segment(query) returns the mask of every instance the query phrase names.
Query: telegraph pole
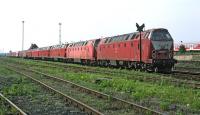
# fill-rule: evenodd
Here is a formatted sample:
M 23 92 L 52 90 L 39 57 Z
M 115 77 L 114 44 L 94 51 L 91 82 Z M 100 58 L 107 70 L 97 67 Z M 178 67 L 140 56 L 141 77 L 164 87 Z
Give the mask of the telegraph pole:
M 22 21 L 22 52 L 24 49 L 24 21 Z
M 59 45 L 61 45 L 61 27 L 62 23 L 59 23 Z
M 140 34 L 139 46 L 140 50 L 140 63 L 142 63 L 142 43 L 141 36 L 141 32 L 143 32 L 143 29 L 145 26 L 143 23 L 140 27 L 138 23 L 136 23 L 137 30 Z

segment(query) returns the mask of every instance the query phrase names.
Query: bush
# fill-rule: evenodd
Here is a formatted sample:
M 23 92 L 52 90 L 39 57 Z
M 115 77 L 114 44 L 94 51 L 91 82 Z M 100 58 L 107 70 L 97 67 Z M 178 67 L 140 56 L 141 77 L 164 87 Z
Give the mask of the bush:
M 182 44 L 181 46 L 180 44 L 179 51 L 182 55 L 183 54 L 187 51 L 186 50 L 185 45 Z

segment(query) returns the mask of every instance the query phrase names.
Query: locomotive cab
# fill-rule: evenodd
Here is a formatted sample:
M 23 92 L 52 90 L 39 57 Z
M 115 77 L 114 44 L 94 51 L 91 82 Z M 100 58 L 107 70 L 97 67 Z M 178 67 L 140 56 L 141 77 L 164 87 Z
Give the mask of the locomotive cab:
M 153 29 L 151 33 L 150 38 L 152 46 L 151 59 L 152 57 L 152 69 L 156 72 L 171 72 L 172 69 L 174 65 L 175 61 L 173 58 L 173 40 L 170 34 L 167 29 Z

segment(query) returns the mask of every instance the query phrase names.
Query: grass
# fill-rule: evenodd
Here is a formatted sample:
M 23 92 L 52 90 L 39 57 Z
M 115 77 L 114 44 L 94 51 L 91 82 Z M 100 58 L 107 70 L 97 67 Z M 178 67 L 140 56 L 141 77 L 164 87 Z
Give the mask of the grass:
M 186 67 L 191 68 L 200 68 L 200 62 L 193 62 L 185 61 L 187 62 L 180 61 L 174 66 L 179 67 L 184 67 L 188 68 Z
M 37 89 L 38 88 L 30 84 L 30 82 L 24 78 L 18 75 L 12 71 L 8 70 L 5 68 L 1 66 L 0 67 L 0 77 L 3 77 L 7 79 L 7 78 L 11 78 L 13 80 L 11 81 L 3 81 L 6 82 L 11 82 L 7 84 L 5 84 L 5 86 L 1 89 L 1 93 L 6 97 L 12 100 L 12 97 L 17 96 L 29 96 L 33 94 Z M 4 100 L 0 100 L 0 115 L 12 114 L 13 115 L 17 114 L 17 112 L 14 108 L 10 107 L 8 107 L 8 105 Z
M 81 98 L 78 100 L 80 100 L 87 103 L 92 103 L 92 105 L 99 109 L 101 108 L 101 110 L 103 110 L 105 112 L 110 111 L 106 109 L 102 109 L 105 108 L 112 107 L 110 106 L 114 103 L 109 103 L 106 101 L 103 103 L 102 101 L 98 101 L 99 99 L 98 100 L 94 100 L 94 99 L 90 97 L 85 95 L 79 94 L 78 96 L 74 95 L 73 97 Z M 14 88 L 11 88 L 10 92 L 13 92 L 9 94 L 12 95 L 14 92 L 14 95 L 19 95 L 17 94 L 16 93 L 15 91 L 19 92 L 17 91 L 19 90 L 15 88 L 17 87 L 12 87 Z M 71 92 L 69 90 L 65 92 Z M 23 89 L 20 90 L 23 91 Z M 72 95 L 74 94 L 69 94 Z M 27 91 L 26 93 L 28 93 Z M 109 101 L 111 101 L 110 99 Z M 55 85 L 55 82 L 54 83 Z M 19 89 L 19 86 L 18 87 Z M 12 90 L 13 89 L 15 90 Z
M 37 67 L 33 66 L 32 68 L 58 76 L 61 76 L 66 79 L 78 83 L 87 87 L 107 93 L 112 94 L 110 95 L 117 93 L 117 94 L 128 95 L 129 100 L 131 100 L 137 102 L 144 102 L 148 100 L 153 101 L 152 103 L 159 103 L 155 106 L 159 106 L 160 109 L 164 111 L 168 111 L 169 110 L 171 105 L 174 105 L 188 109 L 192 111 L 199 111 L 200 109 L 200 91 L 198 90 L 193 89 L 184 87 L 183 86 L 177 87 L 174 86 L 169 84 L 164 81 L 159 81 L 155 83 L 151 83 L 132 79 L 132 80 L 127 79 L 125 76 L 119 77 L 114 76 L 116 75 L 106 75 L 102 76 L 102 74 L 84 73 L 76 73 L 72 71 L 67 71 L 67 72 L 61 69 L 57 68 L 47 68 L 49 67 L 44 68 L 39 66 Z M 144 73 L 140 72 L 130 71 L 126 70 L 112 69 L 114 73 L 124 73 L 128 72 L 132 74 L 133 77 L 162 77 L 162 76 L 155 74 Z M 13 59 L 11 60 L 24 62 L 29 66 L 36 63 L 39 65 L 45 65 L 44 63 L 29 61 L 24 61 L 20 59 Z M 95 81 L 100 78 L 110 78 L 108 79 L 104 79 L 99 82 L 100 83 L 95 83 Z M 109 68 L 102 68 L 96 67 L 96 68 L 101 70 L 102 71 L 103 71 Z M 177 109 L 175 112 L 180 113 L 180 109 Z M 74 66 L 78 66 L 80 65 L 76 65 Z
M 32 93 L 38 90 L 35 89 L 37 88 L 35 87 L 30 85 L 29 82 L 27 85 L 25 82 L 21 82 L 20 84 L 17 83 L 13 84 L 9 87 L 5 87 L 3 90 L 4 95 L 15 96 L 26 96 L 34 94 Z
M 83 72 L 81 71 L 77 71 L 77 69 L 81 67 L 83 71 L 84 70 L 89 70 L 98 71 L 98 74 L 102 76 L 105 76 L 110 77 L 107 75 L 111 75 L 112 77 L 116 76 L 115 77 L 121 78 L 123 77 L 124 79 L 135 80 L 150 82 L 154 84 L 155 83 L 161 84 L 159 83 L 166 84 L 172 84 L 174 83 L 170 83 L 170 80 L 175 78 L 172 78 L 168 77 L 161 75 L 163 74 L 147 73 L 138 71 L 122 69 L 110 68 L 94 67 L 78 65 L 79 64 L 67 64 L 67 66 L 74 67 L 79 67 L 75 70 L 79 73 Z M 38 62 L 30 60 L 19 59 L 13 58 L 14 59 L 10 59 L 14 62 L 19 62 L 26 65 L 33 66 L 33 65 L 39 67 L 37 66 L 45 67 L 49 65 L 47 64 L 42 62 Z M 58 63 L 62 65 L 62 64 L 66 66 L 66 64 L 58 62 L 47 62 L 50 63 Z M 72 69 L 65 69 L 61 67 L 58 68 L 60 68 L 69 71 L 67 70 L 72 71 Z M 159 77 L 159 80 L 154 80 L 154 79 L 158 79 Z M 153 79 L 151 79 L 152 77 Z
M 75 108 L 70 108 L 63 103 L 63 100 L 57 95 L 51 93 L 42 89 L 39 85 L 34 83 L 25 77 L 7 69 L 3 67 L 4 62 L 3 64 L 0 58 L 0 79 L 2 84 L 6 83 L 6 85 L 3 85 L 4 87 L 1 91 L 10 99 L 14 102 L 16 102 L 18 106 L 20 106 L 24 111 L 29 113 L 50 114 L 55 113 L 53 114 L 64 113 L 70 113 L 69 109 L 76 112 L 77 111 L 78 112 L 79 110 Z M 6 107 L 1 110 L 0 111 L 3 115 L 6 114 L 7 114 L 11 111 L 4 111 L 2 110 L 6 110 L 7 107 Z M 11 81 L 3 79 L 1 78 L 3 77 L 8 78 L 12 78 L 15 79 Z M 1 89 L 1 85 L 0 83 L 0 87 Z M 15 114 L 13 113 L 12 113 L 10 114 Z M 1 104 L 0 106 L 1 108 Z
M 103 80 L 98 84 L 94 84 L 94 81 L 102 76 L 97 74 L 85 73 L 81 73 L 65 72 L 58 69 L 52 69 L 48 68 L 44 69 L 38 67 L 34 69 L 37 69 L 41 71 L 50 73 L 50 74 L 62 76 L 66 79 L 71 80 L 78 83 L 85 82 L 84 84 L 88 87 L 93 86 L 92 88 L 99 90 L 99 89 L 104 92 L 108 92 L 105 90 L 108 89 L 112 91 L 113 92 L 123 92 L 127 93 L 131 96 L 133 100 L 138 101 L 142 101 L 146 99 L 151 99 L 155 98 L 159 100 L 160 106 L 161 109 L 166 110 L 168 109 L 169 105 L 175 104 L 184 106 L 189 105 L 188 108 L 196 110 L 200 110 L 200 91 L 188 88 L 182 87 L 176 87 L 168 85 L 158 84 L 152 84 L 138 81 L 123 79 L 125 78 L 118 78 L 112 77 L 112 79 L 108 80 Z
M 0 100 L 0 115 L 17 115 L 17 112 L 14 108 L 10 107 L 12 108 L 5 106 L 7 105 L 5 101 L 4 100 Z
M 7 68 L 0 67 L 0 73 L 1 77 L 4 76 L 8 76 L 14 79 L 11 85 L 7 86 L 2 89 L 4 95 L 7 96 L 5 95 L 13 96 L 17 96 L 32 95 L 33 93 L 33 92 L 37 91 L 37 87 L 34 86 L 36 85 L 30 85 L 30 81 L 26 80 L 25 78 L 18 75 L 12 71 L 5 69 Z

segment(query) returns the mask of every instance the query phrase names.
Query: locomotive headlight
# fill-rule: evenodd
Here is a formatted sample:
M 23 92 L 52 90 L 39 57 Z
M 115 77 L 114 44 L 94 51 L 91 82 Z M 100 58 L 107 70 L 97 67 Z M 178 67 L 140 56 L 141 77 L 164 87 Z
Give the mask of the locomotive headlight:
M 152 58 L 155 59 L 156 57 L 156 51 L 154 49 L 152 52 Z

